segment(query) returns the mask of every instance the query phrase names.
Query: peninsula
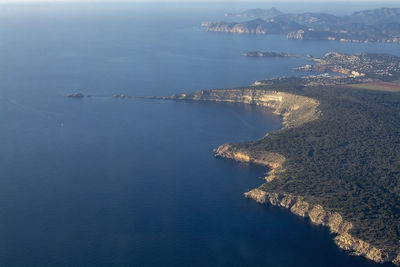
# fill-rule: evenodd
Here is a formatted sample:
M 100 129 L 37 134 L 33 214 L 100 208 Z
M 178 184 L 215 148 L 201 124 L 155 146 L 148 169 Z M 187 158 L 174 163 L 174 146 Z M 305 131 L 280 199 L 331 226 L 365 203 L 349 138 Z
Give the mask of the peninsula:
M 249 10 L 236 14 L 226 14 L 227 16 L 242 17 L 248 17 L 253 19 L 245 22 L 203 22 L 202 26 L 206 27 L 206 30 L 212 32 L 221 32 L 247 34 L 284 34 L 288 39 L 307 40 L 328 40 L 345 42 L 366 43 L 371 42 L 394 43 L 400 43 L 400 8 L 382 8 L 378 9 L 361 11 L 345 16 L 337 16 L 325 13 L 314 13 L 310 12 L 298 14 L 284 13 L 274 9 L 265 10 L 259 9 Z
M 314 65 L 307 67 L 306 71 L 321 70 L 335 72 L 340 69 L 341 76 L 327 74 L 301 77 L 284 77 L 259 81 L 247 87 L 227 89 L 204 90 L 192 93 L 174 95 L 169 97 L 152 97 L 162 99 L 208 101 L 235 102 L 267 107 L 283 118 L 283 129 L 268 134 L 259 140 L 239 143 L 224 144 L 214 150 L 215 156 L 266 166 L 267 170 L 264 185 L 245 193 L 246 197 L 251 198 L 260 203 L 270 204 L 288 209 L 295 214 L 308 219 L 314 224 L 329 227 L 330 231 L 335 234 L 334 241 L 338 246 L 354 255 L 362 256 L 379 263 L 391 262 L 400 266 L 400 87 L 400 58 L 385 54 L 370 54 L 366 53 L 350 55 L 331 52 L 318 59 L 313 59 Z

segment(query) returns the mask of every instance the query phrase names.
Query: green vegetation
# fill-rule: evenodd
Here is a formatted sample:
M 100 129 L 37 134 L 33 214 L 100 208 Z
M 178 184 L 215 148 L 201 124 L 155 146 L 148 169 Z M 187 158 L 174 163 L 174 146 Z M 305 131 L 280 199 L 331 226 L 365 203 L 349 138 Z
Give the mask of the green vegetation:
M 347 76 L 359 77 L 364 77 L 364 79 L 382 81 L 391 81 L 400 77 L 400 58 L 389 54 L 361 53 L 352 55 L 348 54 L 333 52 L 329 52 L 320 58 L 312 59 L 317 63 L 313 65 L 307 65 L 296 68 L 297 70 L 306 71 L 334 72 L 343 74 Z
M 396 83 L 391 83 L 377 82 L 375 83 L 368 83 L 354 84 L 348 85 L 349 87 L 358 88 L 364 89 L 381 91 L 396 92 L 400 92 L 400 85 Z
M 297 14 L 283 13 L 275 9 L 265 10 L 259 9 L 249 10 L 236 14 L 225 14 L 226 16 L 245 17 L 254 18 L 253 20 L 242 22 L 211 22 L 203 23 L 203 26 L 207 27 L 207 31 L 258 34 L 287 34 L 287 38 L 294 39 L 306 39 L 335 40 L 345 42 L 365 43 L 370 42 L 400 43 L 400 8 L 381 8 L 372 10 L 360 11 L 347 16 L 336 16 L 331 14 L 321 13 L 313 13 L 309 12 Z
M 260 140 L 228 145 L 230 152 L 240 151 L 247 155 L 259 155 L 268 152 L 284 156 L 286 160 L 274 175 L 275 179 L 259 187 L 266 192 L 299 197 L 313 205 L 322 205 L 325 211 L 340 213 L 345 221 L 352 224 L 350 231 L 352 238 L 364 241 L 376 248 L 368 257 L 378 262 L 391 261 L 400 266 L 400 98 L 400 86 L 396 82 L 400 76 L 400 58 L 386 54 L 374 54 L 364 53 L 352 55 L 329 52 L 323 58 L 311 59 L 317 63 L 298 68 L 300 70 L 340 72 L 342 76 L 334 76 L 327 74 L 298 77 L 283 77 L 255 82 L 251 87 L 203 91 L 187 94 L 174 95 L 165 99 L 205 100 L 216 101 L 234 101 L 271 107 L 290 120 L 289 127 L 270 133 Z M 295 96 L 297 100 L 278 100 L 264 98 L 266 92 L 273 94 L 284 92 Z M 308 101 L 319 102 L 316 113 L 314 105 L 312 114 L 321 114 L 317 117 L 307 117 L 309 109 L 302 109 L 301 104 Z M 366 252 L 362 245 L 350 244 L 350 249 L 359 250 L 359 256 Z M 237 156 L 227 153 L 225 157 L 237 159 Z M 382 254 L 376 253 L 378 249 Z
M 323 205 L 326 209 L 338 212 L 348 221 L 353 222 L 352 235 L 378 247 L 398 250 L 400 237 L 400 93 L 366 90 L 344 87 L 302 86 L 297 77 L 278 80 L 273 84 L 259 86 L 254 88 L 276 90 L 314 98 L 320 101 L 321 118 L 296 128 L 284 129 L 272 133 L 258 141 L 234 144 L 239 148 L 257 151 L 267 151 L 276 152 L 286 157 L 285 172 L 278 174 L 278 178 L 269 183 L 264 184 L 261 188 L 269 192 L 283 192 L 303 196 L 307 202 Z

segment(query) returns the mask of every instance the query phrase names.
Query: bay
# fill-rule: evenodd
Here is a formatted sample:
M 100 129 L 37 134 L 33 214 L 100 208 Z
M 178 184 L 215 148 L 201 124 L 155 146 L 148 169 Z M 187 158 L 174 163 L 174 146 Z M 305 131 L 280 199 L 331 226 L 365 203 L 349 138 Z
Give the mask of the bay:
M 327 229 L 318 227 L 279 208 L 262 206 L 243 198 L 243 192 L 263 184 L 263 168 L 214 158 L 211 151 L 223 143 L 244 141 L 261 138 L 265 133 L 282 128 L 280 119 L 264 109 L 246 105 L 147 100 L 134 97 L 147 95 L 167 95 L 204 89 L 244 86 L 257 80 L 285 75 L 305 75 L 290 68 L 306 63 L 304 56 L 308 53 L 318 56 L 330 51 L 353 53 L 360 52 L 384 52 L 400 55 L 398 45 L 380 44 L 353 44 L 321 41 L 299 42 L 280 36 L 239 35 L 207 33 L 199 26 L 202 20 L 221 20 L 226 10 L 244 8 L 245 4 L 232 7 L 226 3 L 202 4 L 121 3 L 117 4 L 72 4 L 0 5 L 0 266 L 207 266 L 379 266 L 362 258 L 349 256 L 335 246 Z M 242 54 L 254 50 L 298 53 L 302 58 L 282 59 L 245 58 Z M 65 97 L 72 92 L 81 92 L 92 97 L 73 99 Z M 114 93 L 129 96 L 123 99 L 113 98 Z

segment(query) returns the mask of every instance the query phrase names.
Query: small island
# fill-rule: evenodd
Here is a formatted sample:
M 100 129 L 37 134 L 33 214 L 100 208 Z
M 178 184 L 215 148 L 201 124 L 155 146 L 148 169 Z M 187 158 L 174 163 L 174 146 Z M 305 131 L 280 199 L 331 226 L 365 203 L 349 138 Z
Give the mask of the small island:
M 68 97 L 73 98 L 82 98 L 85 96 L 81 93 L 72 93 L 68 95 Z
M 289 53 L 281 52 L 280 53 L 269 51 L 265 52 L 259 51 L 251 51 L 253 52 L 248 52 L 244 54 L 244 56 L 249 57 L 259 57 L 276 58 L 274 57 L 283 58 L 290 58 L 293 56 Z

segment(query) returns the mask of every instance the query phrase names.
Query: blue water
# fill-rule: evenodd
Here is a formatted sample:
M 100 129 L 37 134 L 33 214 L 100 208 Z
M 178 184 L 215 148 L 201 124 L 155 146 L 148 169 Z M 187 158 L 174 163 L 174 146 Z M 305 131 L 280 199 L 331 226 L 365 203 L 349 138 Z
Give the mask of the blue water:
M 346 44 L 331 42 L 299 42 L 288 40 L 281 36 L 254 36 L 207 33 L 198 26 L 202 20 L 217 19 L 232 6 L 209 4 L 117 4 L 0 5 L 0 266 L 244 266 L 376 266 L 363 258 L 349 256 L 334 245 L 332 237 L 325 228 L 314 226 L 282 209 L 262 206 L 243 198 L 242 193 L 262 184 L 263 168 L 212 158 L 212 150 L 221 144 L 260 138 L 267 132 L 281 128 L 280 119 L 260 108 L 245 105 L 147 100 L 133 97 L 145 95 L 165 95 L 196 90 L 247 85 L 256 80 L 285 75 L 304 75 L 289 69 L 305 63 L 304 55 L 308 53 L 318 56 L 332 50 L 344 52 L 385 52 L 399 55 L 399 46 L 376 44 Z M 298 59 L 258 59 L 242 57 L 243 53 L 253 50 L 283 51 L 303 55 Z M 73 91 L 80 91 L 92 98 L 70 99 L 65 96 Z M 110 97 L 117 93 L 127 94 L 130 98 L 118 99 Z

